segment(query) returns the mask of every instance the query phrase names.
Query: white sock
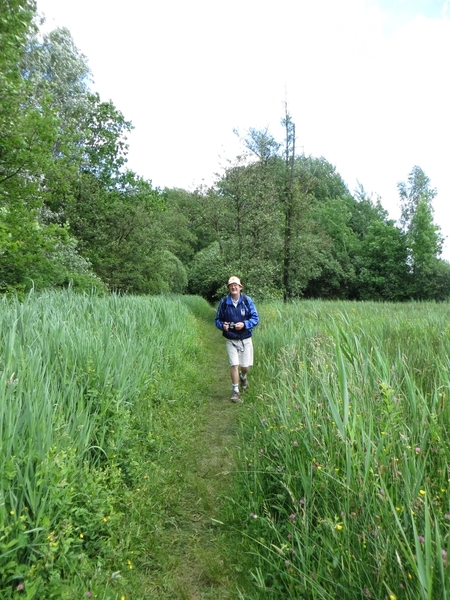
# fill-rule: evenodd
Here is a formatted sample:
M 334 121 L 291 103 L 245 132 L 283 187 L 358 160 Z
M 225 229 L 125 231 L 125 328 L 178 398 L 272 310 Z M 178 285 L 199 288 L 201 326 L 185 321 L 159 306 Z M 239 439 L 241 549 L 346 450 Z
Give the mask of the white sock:
M 239 394 L 239 385 L 237 384 L 233 384 L 233 390 L 234 392 L 238 392 Z

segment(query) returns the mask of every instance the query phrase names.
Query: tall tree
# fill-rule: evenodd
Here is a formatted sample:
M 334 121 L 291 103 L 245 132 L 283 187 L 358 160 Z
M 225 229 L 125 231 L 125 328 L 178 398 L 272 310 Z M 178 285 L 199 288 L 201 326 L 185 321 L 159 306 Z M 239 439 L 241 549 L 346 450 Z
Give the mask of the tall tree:
M 436 189 L 432 188 L 430 180 L 420 167 L 414 166 L 408 177 L 407 182 L 399 182 L 398 187 L 401 203 L 401 215 L 400 222 L 406 235 L 408 251 L 408 262 L 412 277 L 412 294 L 414 298 L 421 299 L 432 298 L 437 264 L 442 250 L 443 238 L 440 232 L 440 228 L 434 223 L 434 219 L 432 202 L 437 194 Z
M 283 278 L 284 300 L 286 300 L 292 296 L 291 281 L 291 262 L 294 209 L 294 175 L 295 153 L 295 144 L 296 140 L 295 133 L 295 125 L 287 109 L 287 103 L 285 103 L 285 115 L 282 121 L 285 131 L 285 139 L 284 156 L 285 166 L 284 185 L 282 190 L 281 190 L 284 208 L 284 241 L 283 264 Z
M 40 224 L 38 219 L 42 204 L 41 178 L 51 158 L 51 148 L 56 136 L 57 121 L 51 111 L 47 97 L 38 108 L 32 100 L 32 87 L 29 81 L 23 78 L 20 66 L 25 50 L 27 37 L 32 29 L 36 3 L 26 0 L 1 0 L 0 5 L 0 223 L 0 290 L 24 289 L 33 285 L 45 285 L 52 282 L 54 264 L 51 259 L 52 252 L 64 238 L 65 232 L 57 228 L 49 228 Z

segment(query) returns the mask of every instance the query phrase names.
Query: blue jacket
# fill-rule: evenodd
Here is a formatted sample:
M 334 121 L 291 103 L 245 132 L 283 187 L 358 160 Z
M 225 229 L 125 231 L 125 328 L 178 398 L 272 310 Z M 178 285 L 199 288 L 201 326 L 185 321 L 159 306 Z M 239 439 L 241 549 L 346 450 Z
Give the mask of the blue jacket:
M 236 307 L 234 307 L 230 294 L 220 301 L 216 314 L 215 321 L 215 326 L 222 331 L 224 336 L 229 339 L 245 339 L 252 336 L 252 329 L 259 323 L 259 316 L 253 301 L 249 296 L 245 296 L 241 293 Z M 233 323 L 244 322 L 245 327 L 238 332 L 234 330 L 223 331 L 223 322 Z

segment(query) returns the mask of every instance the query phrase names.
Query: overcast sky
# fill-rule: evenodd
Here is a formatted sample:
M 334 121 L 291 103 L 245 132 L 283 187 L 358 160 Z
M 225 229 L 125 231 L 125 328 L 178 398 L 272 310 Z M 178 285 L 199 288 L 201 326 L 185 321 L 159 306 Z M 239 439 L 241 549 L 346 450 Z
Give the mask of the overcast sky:
M 129 138 L 129 167 L 156 186 L 190 188 L 211 181 L 214 174 L 240 151 L 233 129 L 266 128 L 281 142 L 284 136 L 280 125 L 285 99 L 296 126 L 297 149 L 308 155 L 323 156 L 334 165 L 352 192 L 359 181 L 369 193 L 377 194 L 393 219 L 399 218 L 398 181 L 405 181 L 414 165 L 422 167 L 439 193 L 434 202 L 435 220 L 447 238 L 443 257 L 450 261 L 450 0 L 154 0 L 37 0 L 38 10 L 46 16 L 48 29 L 66 25 L 80 51 L 87 57 L 94 79 L 93 89 L 105 100 L 111 100 L 136 127 Z

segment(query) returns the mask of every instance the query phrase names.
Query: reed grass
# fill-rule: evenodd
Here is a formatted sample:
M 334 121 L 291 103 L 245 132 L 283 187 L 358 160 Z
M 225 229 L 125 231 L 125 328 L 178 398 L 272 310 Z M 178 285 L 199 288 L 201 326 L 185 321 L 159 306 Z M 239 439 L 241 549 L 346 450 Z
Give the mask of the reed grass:
M 241 458 L 247 466 L 243 482 L 246 499 L 241 507 L 246 516 L 246 532 L 255 556 L 254 578 L 263 598 L 447 598 L 450 588 L 447 554 L 450 550 L 449 429 L 449 397 L 450 309 L 449 305 L 300 302 L 285 306 L 265 305 L 261 307 L 261 325 L 257 335 L 258 366 L 254 369 L 260 387 L 242 433 L 246 441 Z
M 101 589 L 101 597 L 120 598 L 121 578 L 110 576 L 115 571 L 123 571 L 125 558 L 113 556 L 112 541 L 120 537 L 121 516 L 135 490 L 140 457 L 149 446 L 158 446 L 151 432 L 154 413 L 162 405 L 183 401 L 183 397 L 174 391 L 196 351 L 196 327 L 181 299 L 133 297 L 76 295 L 69 291 L 31 295 L 23 302 L 2 299 L 0 309 L 0 424 L 1 440 L 0 463 L 0 596 L 6 599 L 20 594 L 23 598 L 77 598 Z

